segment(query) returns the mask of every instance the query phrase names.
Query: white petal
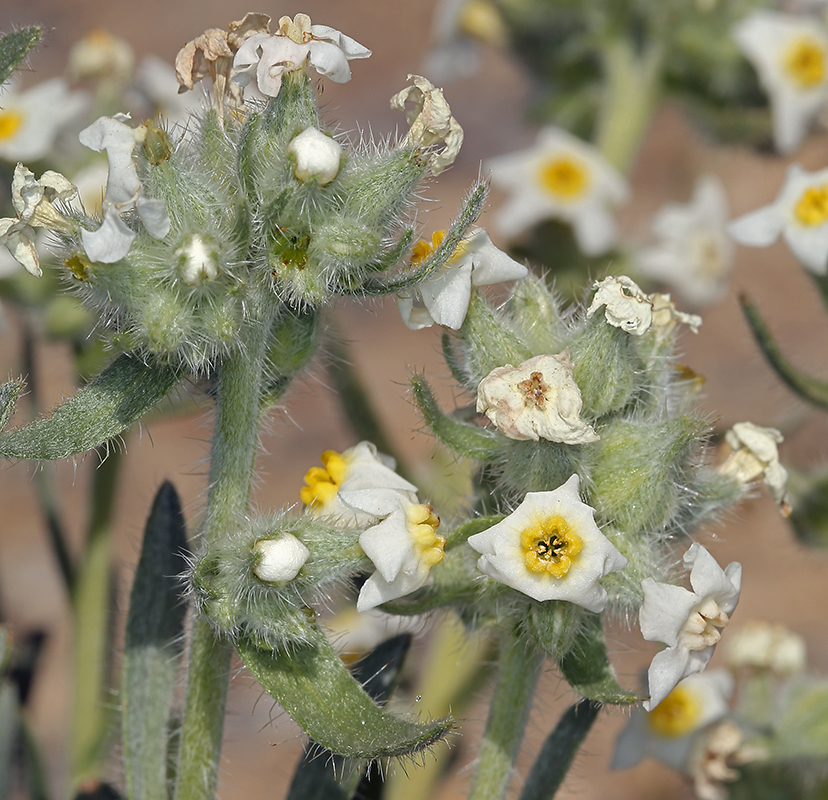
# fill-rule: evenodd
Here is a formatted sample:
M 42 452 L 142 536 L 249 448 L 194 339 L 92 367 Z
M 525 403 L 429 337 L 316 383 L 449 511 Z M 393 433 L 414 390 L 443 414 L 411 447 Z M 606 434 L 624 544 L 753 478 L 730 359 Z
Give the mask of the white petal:
M 125 223 L 117 212 L 110 208 L 106 212 L 100 228 L 95 231 L 81 230 L 81 236 L 82 242 L 87 255 L 92 261 L 102 263 L 115 263 L 126 256 L 136 234 Z
M 136 209 L 143 223 L 150 235 L 157 239 L 163 239 L 169 232 L 171 225 L 171 221 L 167 213 L 165 201 L 160 199 L 149 199 L 141 196 L 136 203 Z
M 678 643 L 678 636 L 693 608 L 703 599 L 682 587 L 655 581 L 652 577 L 642 580 L 644 600 L 639 613 L 639 622 L 643 638 L 649 641 L 657 641 L 665 643 L 670 647 L 676 647 Z
M 329 26 L 315 24 L 311 26 L 311 31 L 315 40 L 316 39 L 330 42 L 340 48 L 349 60 L 358 59 L 364 59 L 372 56 L 372 51 L 360 44 L 350 37 Z
M 298 180 L 305 182 L 314 178 L 321 185 L 325 185 L 333 181 L 339 171 L 343 152 L 343 148 L 336 140 L 311 125 L 301 133 L 292 139 L 287 149 L 287 153 L 295 159 L 294 173 Z
M 430 576 L 427 572 L 423 574 L 408 574 L 401 572 L 393 582 L 385 580 L 379 572 L 375 572 L 364 583 L 357 600 L 357 611 L 362 612 L 367 611 L 391 600 L 406 596 L 428 583 Z
M 776 205 L 769 205 L 731 221 L 727 226 L 727 231 L 732 238 L 740 244 L 757 247 L 767 247 L 774 243 L 782 232 L 784 225 L 784 219 Z
M 388 517 L 364 531 L 359 538 L 360 547 L 371 560 L 384 580 L 391 582 L 395 580 L 402 569 L 416 557 L 411 550 L 413 545 L 407 522 L 406 513 L 398 504 L 396 509 Z
M 466 316 L 471 296 L 471 284 L 472 264 L 470 258 L 458 263 L 444 265 L 418 286 L 425 305 L 432 319 L 437 323 L 455 330 L 460 328 Z
M 106 151 L 109 165 L 109 172 L 106 191 L 106 200 L 116 204 L 132 203 L 140 191 L 141 186 L 132 156 L 136 143 L 136 131 L 116 117 L 101 117 L 78 134 L 81 144 L 98 152 Z
M 618 239 L 618 231 L 616 222 L 613 214 L 600 205 L 596 204 L 585 208 L 572 218 L 573 231 L 579 247 L 586 256 L 596 256 L 605 253 L 615 245 Z
M 698 543 L 694 543 L 685 554 L 684 559 L 685 567 L 691 570 L 690 579 L 693 590 L 701 597 L 712 597 L 726 614 L 730 614 L 735 607 L 739 598 L 741 582 L 741 565 L 737 562 L 732 562 L 724 571 L 710 553 Z
M 309 46 L 310 58 L 310 63 L 316 71 L 333 81 L 339 83 L 344 83 L 351 80 L 351 71 L 345 53 L 337 46 L 328 42 L 320 41 L 312 41 Z
M 828 271 L 828 223 L 810 229 L 797 224 L 788 225 L 783 232 L 783 237 L 793 253 L 803 266 L 815 275 L 825 275 Z
M 473 266 L 472 277 L 472 284 L 478 286 L 495 284 L 500 282 L 524 279 L 528 274 L 528 268 L 513 259 L 500 249 L 494 246 L 488 234 L 482 229 L 478 229 L 469 243 L 467 250 L 471 257 Z
M 667 697 L 680 681 L 688 675 L 689 653 L 685 649 L 669 647 L 659 653 L 654 657 L 648 670 L 648 682 L 650 699 L 642 703 L 643 707 L 649 712 Z

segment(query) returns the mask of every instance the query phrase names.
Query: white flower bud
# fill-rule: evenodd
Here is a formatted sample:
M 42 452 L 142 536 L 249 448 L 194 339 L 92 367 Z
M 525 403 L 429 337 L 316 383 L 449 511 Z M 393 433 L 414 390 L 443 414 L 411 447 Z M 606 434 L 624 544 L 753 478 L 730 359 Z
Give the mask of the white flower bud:
M 288 533 L 283 533 L 278 539 L 263 539 L 256 542 L 253 548 L 254 552 L 261 556 L 253 571 L 260 580 L 270 583 L 284 583 L 294 579 L 310 555 L 308 548 L 294 536 Z
M 175 255 L 179 259 L 181 279 L 188 285 L 194 286 L 204 281 L 214 280 L 218 274 L 218 266 L 214 249 L 210 247 L 208 242 L 200 234 L 195 234 L 184 244 L 175 251 Z
M 333 181 L 339 171 L 342 155 L 342 148 L 340 144 L 314 127 L 309 127 L 291 141 L 286 151 L 295 158 L 296 162 L 294 173 L 297 179 L 303 182 L 307 182 L 312 179 L 316 179 L 320 185 L 325 185 Z

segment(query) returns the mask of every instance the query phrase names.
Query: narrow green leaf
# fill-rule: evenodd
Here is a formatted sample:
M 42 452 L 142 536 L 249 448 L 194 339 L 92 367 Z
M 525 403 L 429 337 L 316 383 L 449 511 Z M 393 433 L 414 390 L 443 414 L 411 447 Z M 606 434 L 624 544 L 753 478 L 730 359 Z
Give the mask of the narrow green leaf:
M 321 632 L 316 645 L 296 648 L 292 652 L 264 650 L 247 637 L 240 637 L 234 644 L 248 668 L 267 692 L 272 695 L 314 741 L 334 753 L 358 759 L 372 760 L 388 757 L 412 755 L 425 750 L 446 737 L 454 729 L 450 719 L 422 722 L 410 717 L 396 716 L 383 712 L 347 670 Z
M 167 740 L 174 689 L 178 682 L 178 663 L 182 648 L 185 605 L 181 598 L 180 576 L 186 568 L 187 541 L 180 501 L 172 484 L 166 481 L 158 491 L 146 526 L 142 550 L 132 589 L 126 634 L 122 687 L 123 728 L 122 733 L 127 792 L 130 800 L 157 800 L 167 797 Z
M 11 682 L 3 681 L 0 685 L 0 800 L 9 800 L 13 797 L 16 754 L 18 747 L 20 728 L 19 706 L 16 687 Z
M 32 25 L 0 36 L 0 84 L 5 83 L 11 75 L 14 70 L 26 57 L 42 38 L 45 28 L 40 25 Z
M 600 704 L 585 698 L 569 708 L 544 743 L 528 777 L 519 800 L 552 800 L 566 775 L 578 750 L 598 715 Z
M 501 444 L 501 439 L 497 434 L 453 419 L 442 412 L 434 398 L 428 383 L 422 377 L 416 376 L 412 379 L 413 397 L 427 424 L 437 439 L 461 454 L 484 461 L 496 460 Z
M 14 430 L 0 437 L 0 458 L 50 460 L 65 458 L 90 450 L 117 436 L 156 405 L 179 381 L 179 372 L 171 366 L 145 363 L 140 358 L 130 355 L 121 355 L 93 381 L 57 408 L 51 416 Z
M 364 771 L 364 764 L 333 754 L 310 741 L 292 781 L 287 800 L 349 800 L 355 792 Z M 410 634 L 403 634 L 385 641 L 356 665 L 352 671 L 353 676 L 363 687 L 368 695 L 381 706 L 386 705 L 397 685 L 403 661 L 410 647 L 411 639 Z
M 46 778 L 47 774 L 44 755 L 37 743 L 25 717 L 21 716 L 20 722 L 21 734 L 21 764 L 26 796 L 30 800 L 49 800 L 49 789 Z
M 781 379 L 785 383 L 796 393 L 808 401 L 822 408 L 828 408 L 828 383 L 818 380 L 807 375 L 794 368 L 781 352 L 759 312 L 746 295 L 741 295 L 739 299 L 746 319 L 758 344 L 766 358 Z
M 0 385 L 0 432 L 4 429 L 15 408 L 15 405 L 21 394 L 23 389 L 23 384 L 22 380 L 15 380 Z

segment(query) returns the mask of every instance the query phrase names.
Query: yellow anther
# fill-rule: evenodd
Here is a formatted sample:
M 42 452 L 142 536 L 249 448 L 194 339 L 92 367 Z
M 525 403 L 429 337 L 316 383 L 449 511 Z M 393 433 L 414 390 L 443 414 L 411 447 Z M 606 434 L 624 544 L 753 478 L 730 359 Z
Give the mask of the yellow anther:
M 541 166 L 538 173 L 538 178 L 541 185 L 545 190 L 556 197 L 567 200 L 574 200 L 584 194 L 589 184 L 589 172 L 583 164 L 570 157 L 564 156 L 545 161 Z
M 679 737 L 690 733 L 697 725 L 701 715 L 701 705 L 697 696 L 686 688 L 679 686 L 672 691 L 666 698 L 649 713 L 648 720 L 650 726 L 654 732 L 663 737 Z
M 409 531 L 417 548 L 420 561 L 431 567 L 441 562 L 445 555 L 444 550 L 446 542 L 446 537 L 435 533 L 440 524 L 440 518 L 434 514 L 432 506 L 425 504 L 414 504 L 406 508 L 406 517 Z
M 826 50 L 820 42 L 802 36 L 789 46 L 785 54 L 784 62 L 787 69 L 794 82 L 804 89 L 810 89 L 822 83 L 826 77 Z
M 323 452 L 321 459 L 326 468 L 313 467 L 308 470 L 304 477 L 306 485 L 299 491 L 302 502 L 307 506 L 312 506 L 317 510 L 323 508 L 335 499 L 348 471 L 347 463 L 340 453 L 331 450 Z
M 828 184 L 806 189 L 796 206 L 795 213 L 798 220 L 804 225 L 811 227 L 817 227 L 828 221 Z
M 430 243 L 424 240 L 420 241 L 413 247 L 411 260 L 413 265 L 417 265 L 431 256 L 444 240 L 447 234 L 445 230 L 438 230 L 433 235 Z
M 543 520 L 537 524 L 525 529 L 521 536 L 521 547 L 527 569 L 533 574 L 545 574 L 555 578 L 562 578 L 567 575 L 583 546 L 583 541 L 572 529 L 568 522 L 563 517 L 555 516 Z
M 20 112 L 8 110 L 6 111 L 0 111 L 0 141 L 4 141 L 13 137 L 19 129 L 24 120 L 24 116 Z

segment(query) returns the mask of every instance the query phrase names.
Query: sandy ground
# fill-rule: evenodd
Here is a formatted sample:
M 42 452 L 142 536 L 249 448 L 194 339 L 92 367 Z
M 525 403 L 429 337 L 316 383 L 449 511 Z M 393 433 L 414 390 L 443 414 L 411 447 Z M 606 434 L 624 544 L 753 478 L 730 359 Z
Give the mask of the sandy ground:
M 700 334 L 684 338 L 685 362 L 707 378 L 704 407 L 723 427 L 745 418 L 789 432 L 782 456 L 791 464 L 806 465 L 825 460 L 828 429 L 825 416 L 801 404 L 775 378 L 759 356 L 737 308 L 737 292 L 749 291 L 799 366 L 825 376 L 822 346 L 828 327 L 808 278 L 781 245 L 765 250 L 741 250 L 728 298 L 706 311 Z M 0 597 L 5 615 L 18 632 L 37 627 L 49 632 L 42 671 L 37 678 L 31 705 L 31 723 L 48 756 L 49 779 L 57 797 L 64 796 L 71 630 L 65 600 L 35 505 L 30 465 L 4 467 L 0 484 Z M 828 639 L 824 632 L 824 609 L 828 600 L 828 564 L 822 555 L 799 548 L 768 497 L 761 496 L 704 536 L 721 564 L 738 558 L 744 565 L 744 586 L 737 622 L 756 617 L 784 623 L 805 636 L 814 672 L 828 672 Z M 353 65 L 354 80 L 345 86 L 324 85 L 325 116 L 347 130 L 369 123 L 377 136 L 389 133 L 402 121 L 388 109 L 388 99 L 420 65 L 426 46 L 433 0 L 388 3 L 308 0 L 301 9 L 373 48 L 371 60 Z M 206 27 L 224 24 L 250 10 L 236 0 L 112 2 L 105 4 L 51 0 L 6 0 L 0 10 L 0 29 L 39 20 L 52 28 L 45 47 L 31 60 L 38 77 L 60 73 L 68 46 L 91 27 L 103 27 L 130 40 L 139 57 L 150 52 L 171 61 L 179 46 Z M 724 179 L 735 215 L 773 199 L 787 166 L 782 160 L 738 149 L 712 147 L 699 138 L 675 107 L 660 111 L 633 175 L 634 200 L 621 219 L 628 236 L 643 236 L 648 215 L 664 200 L 688 198 L 695 174 L 712 170 Z M 425 465 L 434 451 L 411 407 L 405 386 L 413 369 L 434 377 L 445 404 L 453 402 L 436 331 L 408 332 L 392 306 L 341 304 L 332 316 L 353 344 L 355 362 L 376 397 L 383 419 L 399 448 Z M 202 506 L 210 423 L 206 410 L 161 421 L 127 437 L 128 454 L 117 500 L 116 551 L 123 603 L 139 548 L 143 522 L 155 490 L 163 479 L 171 479 L 183 497 L 188 518 L 195 521 Z M 477 74 L 449 85 L 446 94 L 466 131 L 466 144 L 454 168 L 430 188 L 426 227 L 443 227 L 484 159 L 530 144 L 534 133 L 521 119 L 531 89 L 519 68 L 503 54 L 487 52 Z M 296 727 L 263 699 L 253 678 L 240 670 L 232 682 L 220 784 L 221 798 L 281 797 L 303 743 Z M 351 445 L 321 368 L 290 393 L 284 410 L 272 414 L 255 501 L 263 508 L 296 502 L 303 474 L 322 450 Z M 560 796 L 625 798 L 676 797 L 685 789 L 670 771 L 652 762 L 618 775 L 607 770 L 614 737 L 625 722 L 622 714 L 609 712 L 589 737 Z M 545 735 L 573 698 L 550 669 L 543 677 L 517 774 L 525 775 Z M 86 513 L 83 503 L 96 458 L 79 463 L 48 465 L 71 523 L 73 546 L 79 546 Z M 485 693 L 466 716 L 466 735 L 457 748 L 453 776 L 435 795 L 443 800 L 463 797 L 485 715 Z M 40 350 L 40 377 L 48 406 L 74 391 L 69 362 L 59 345 Z M 654 651 L 633 632 L 613 632 L 614 657 L 622 677 L 632 686 Z M 19 374 L 19 338 L 12 319 L 0 352 L 0 376 Z M 796 156 L 806 168 L 824 167 L 828 137 L 813 137 Z

